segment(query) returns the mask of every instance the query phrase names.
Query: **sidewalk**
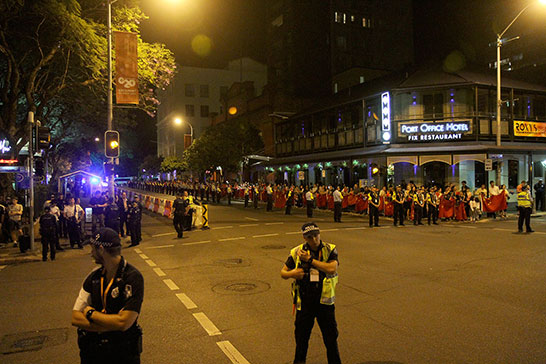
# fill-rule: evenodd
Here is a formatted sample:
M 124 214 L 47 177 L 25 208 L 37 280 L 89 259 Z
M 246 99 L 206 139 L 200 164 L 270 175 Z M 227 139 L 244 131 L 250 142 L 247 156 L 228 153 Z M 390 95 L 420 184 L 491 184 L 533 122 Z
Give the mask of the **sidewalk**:
M 28 250 L 24 253 L 21 253 L 19 247 L 14 247 L 12 243 L 6 245 L 0 246 L 0 266 L 4 265 L 19 264 L 33 262 L 37 262 L 42 260 L 42 248 L 40 240 L 36 238 L 34 250 Z M 64 249 L 64 251 L 56 251 L 57 258 L 64 256 L 71 256 L 81 254 L 87 254 L 86 250 L 76 249 L 72 249 L 70 248 L 68 239 L 60 238 L 60 244 Z M 49 253 L 48 255 L 48 262 L 49 260 Z

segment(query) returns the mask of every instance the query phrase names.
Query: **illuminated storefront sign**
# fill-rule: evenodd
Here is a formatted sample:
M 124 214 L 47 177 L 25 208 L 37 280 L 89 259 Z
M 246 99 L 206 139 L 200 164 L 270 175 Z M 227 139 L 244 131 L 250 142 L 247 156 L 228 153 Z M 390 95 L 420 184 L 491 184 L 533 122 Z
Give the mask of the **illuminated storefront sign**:
M 0 140 L 0 154 L 6 154 L 11 151 L 11 147 L 8 140 L 7 139 L 4 139 Z
M 384 92 L 381 97 L 382 119 L 382 140 L 384 144 L 389 144 L 391 140 L 391 117 L 390 100 L 390 96 L 388 92 Z
M 470 121 L 451 121 L 449 122 L 434 122 L 412 123 L 403 123 L 399 124 L 399 136 L 406 136 L 408 141 L 413 141 L 417 142 L 424 141 L 443 141 L 458 140 L 462 139 L 463 135 L 471 132 Z
M 12 151 L 12 147 L 10 144 L 8 139 L 0 139 L 0 164 L 13 164 L 18 162 L 18 160 L 13 158 L 12 154 L 10 152 Z
M 536 122 L 518 121 L 514 121 L 514 136 L 537 137 L 546 137 L 546 122 Z

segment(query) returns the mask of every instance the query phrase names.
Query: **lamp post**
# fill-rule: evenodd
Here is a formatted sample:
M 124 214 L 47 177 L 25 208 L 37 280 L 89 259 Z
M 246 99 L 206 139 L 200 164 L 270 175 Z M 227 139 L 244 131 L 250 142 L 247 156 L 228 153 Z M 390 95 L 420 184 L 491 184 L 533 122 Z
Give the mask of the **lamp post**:
M 107 57 L 108 69 L 108 82 L 107 86 L 108 90 L 107 95 L 107 130 L 112 130 L 113 112 L 113 98 L 112 75 L 112 9 L 112 4 L 118 0 L 108 0 L 107 3 L 108 7 L 107 26 L 107 33 L 108 53 Z M 108 180 L 108 188 L 110 197 L 114 197 L 114 179 L 111 175 Z M 113 158 L 109 158 L 109 162 L 113 164 L 114 162 Z
M 496 46 L 497 50 L 497 58 L 496 62 L 497 72 L 497 89 L 496 112 L 496 122 L 497 126 L 496 137 L 496 146 L 499 147 L 501 146 L 501 106 L 502 102 L 501 97 L 501 46 L 513 40 L 519 39 L 519 37 L 515 37 L 507 40 L 503 39 L 504 35 L 508 30 L 525 11 L 531 6 L 537 3 L 537 0 L 535 0 L 522 9 L 516 16 L 501 33 L 497 34 Z M 499 161 L 497 164 L 497 174 L 496 178 L 497 182 L 497 185 L 500 185 L 501 166 Z M 546 4 L 546 0 L 538 0 L 538 3 L 542 4 Z

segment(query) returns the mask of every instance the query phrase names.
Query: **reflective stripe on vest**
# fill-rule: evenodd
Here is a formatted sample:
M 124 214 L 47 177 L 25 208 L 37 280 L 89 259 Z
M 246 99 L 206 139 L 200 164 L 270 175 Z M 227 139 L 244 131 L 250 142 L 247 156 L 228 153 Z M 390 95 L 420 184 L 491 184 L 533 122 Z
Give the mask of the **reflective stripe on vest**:
M 323 279 L 323 283 L 320 301 L 321 304 L 332 305 L 335 303 L 335 288 L 338 282 L 338 276 L 337 272 L 332 275 L 328 275 Z M 331 252 L 335 249 L 335 245 L 322 242 L 323 246 L 321 260 L 323 262 L 327 262 Z M 299 289 L 295 279 L 292 283 L 292 297 L 296 299 L 296 306 L 297 310 L 301 310 L 301 298 L 299 293 Z M 292 249 L 290 253 L 297 268 L 300 261 L 297 252 L 303 248 L 304 244 L 302 244 Z
M 526 191 L 521 191 L 523 192 L 519 192 L 517 196 L 518 206 L 527 208 L 528 207 L 532 207 L 532 202 L 531 204 L 529 193 Z

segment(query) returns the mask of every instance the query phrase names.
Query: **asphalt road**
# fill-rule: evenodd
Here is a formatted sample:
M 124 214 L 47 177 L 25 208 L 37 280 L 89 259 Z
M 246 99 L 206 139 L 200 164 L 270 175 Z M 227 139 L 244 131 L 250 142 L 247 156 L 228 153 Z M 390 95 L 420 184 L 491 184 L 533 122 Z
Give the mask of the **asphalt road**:
M 344 363 L 439 363 L 546 363 L 546 222 L 544 218 L 533 218 L 534 234 L 516 234 L 515 220 L 471 223 L 445 223 L 438 226 L 409 226 L 393 228 L 390 220 L 380 220 L 381 228 L 368 229 L 366 219 L 344 215 L 342 223 L 334 223 L 331 213 L 318 212 L 313 220 L 320 225 L 322 239 L 337 245 L 340 259 L 336 309 L 341 357 Z M 143 363 L 280 364 L 291 363 L 295 346 L 289 281 L 281 280 L 279 272 L 291 249 L 302 241 L 299 229 L 307 220 L 303 210 L 296 210 L 294 216 L 285 216 L 282 211 L 268 212 L 239 206 L 210 206 L 210 230 L 186 232 L 184 239 L 177 239 L 169 219 L 148 215 L 143 218 L 143 243 L 137 248 L 124 248 L 123 255 L 143 273 L 145 281 L 145 299 L 139 321 L 144 331 Z M 1 363 L 77 363 L 76 329 L 70 327 L 71 310 L 83 279 L 94 267 L 87 248 L 59 253 L 56 262 L 39 262 L 7 266 L 0 269 L 0 351 L 28 350 L 0 356 Z M 308 364 L 327 363 L 319 328 L 315 326 L 310 343 Z

